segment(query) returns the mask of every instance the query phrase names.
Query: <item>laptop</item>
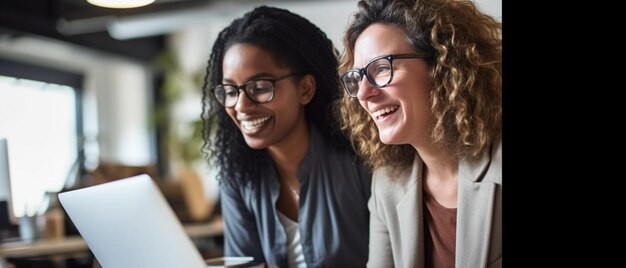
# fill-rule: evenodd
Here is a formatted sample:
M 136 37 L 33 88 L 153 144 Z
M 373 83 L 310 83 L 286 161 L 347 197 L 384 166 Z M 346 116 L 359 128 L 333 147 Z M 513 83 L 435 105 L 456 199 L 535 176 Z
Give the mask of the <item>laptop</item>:
M 141 267 L 163 268 L 180 267 L 207 267 L 207 265 L 157 186 L 147 174 L 137 176 L 59 194 L 59 200 L 72 221 L 102 267 L 106 268 Z

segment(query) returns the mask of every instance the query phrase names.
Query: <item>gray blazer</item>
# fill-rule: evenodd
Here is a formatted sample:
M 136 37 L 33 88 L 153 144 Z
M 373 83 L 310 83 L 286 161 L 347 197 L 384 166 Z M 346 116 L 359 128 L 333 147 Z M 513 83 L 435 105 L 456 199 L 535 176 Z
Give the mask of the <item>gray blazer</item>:
M 392 179 L 386 168 L 378 168 L 373 175 L 371 198 L 368 203 L 370 214 L 370 235 L 368 267 L 398 267 L 402 268 L 415 267 L 424 267 L 424 245 L 422 186 L 422 175 L 423 161 L 417 156 L 409 173 Z M 471 161 L 461 161 L 459 165 L 459 173 L 455 267 L 502 267 L 502 196 L 501 139 L 483 151 L 478 159 Z

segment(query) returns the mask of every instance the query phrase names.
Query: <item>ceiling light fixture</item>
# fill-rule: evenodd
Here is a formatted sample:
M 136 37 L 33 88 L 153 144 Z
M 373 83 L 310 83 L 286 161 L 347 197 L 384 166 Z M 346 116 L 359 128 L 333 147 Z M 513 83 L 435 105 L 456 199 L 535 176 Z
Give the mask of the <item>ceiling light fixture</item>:
M 156 0 L 87 0 L 89 3 L 97 6 L 109 8 L 134 8 L 144 6 L 152 3 Z

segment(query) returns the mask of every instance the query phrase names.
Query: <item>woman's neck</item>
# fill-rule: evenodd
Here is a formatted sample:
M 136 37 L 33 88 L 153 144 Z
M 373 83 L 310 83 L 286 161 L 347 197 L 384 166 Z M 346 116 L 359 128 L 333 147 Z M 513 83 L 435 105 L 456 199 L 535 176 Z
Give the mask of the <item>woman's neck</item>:
M 302 120 L 287 137 L 279 143 L 269 147 L 268 151 L 281 179 L 291 179 L 291 177 L 295 177 L 297 170 L 304 158 L 310 142 L 310 138 L 309 127 L 305 120 Z
M 458 169 L 459 163 L 458 158 L 452 156 L 440 147 L 434 144 L 430 144 L 428 145 L 419 147 L 417 151 L 424 164 L 423 176 L 424 186 L 426 193 L 433 197 L 436 201 L 445 207 L 452 208 L 457 208 L 458 182 Z
M 297 171 L 304 158 L 309 146 L 310 140 L 309 128 L 305 120 L 302 120 L 287 137 L 279 143 L 268 148 L 269 154 L 272 159 L 278 174 L 280 185 L 281 185 L 280 192 L 276 205 L 277 210 L 281 212 L 293 221 L 298 222 L 300 184 L 297 175 Z

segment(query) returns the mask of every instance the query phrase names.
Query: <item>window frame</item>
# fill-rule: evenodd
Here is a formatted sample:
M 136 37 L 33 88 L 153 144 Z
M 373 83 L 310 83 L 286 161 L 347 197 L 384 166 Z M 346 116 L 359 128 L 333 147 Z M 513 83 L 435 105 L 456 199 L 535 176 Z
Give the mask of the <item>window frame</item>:
M 83 98 L 82 100 L 84 75 L 64 70 L 56 69 L 13 60 L 4 58 L 0 58 L 0 75 L 22 79 L 28 79 L 47 83 L 51 83 L 68 86 L 74 89 L 75 99 L 75 109 L 76 113 L 75 118 L 76 122 L 77 152 L 77 170 L 70 169 L 70 172 L 74 171 L 73 175 L 78 177 L 75 181 L 76 185 L 82 183 L 80 178 L 84 178 L 85 173 L 84 164 L 85 159 L 84 150 L 83 115 Z

